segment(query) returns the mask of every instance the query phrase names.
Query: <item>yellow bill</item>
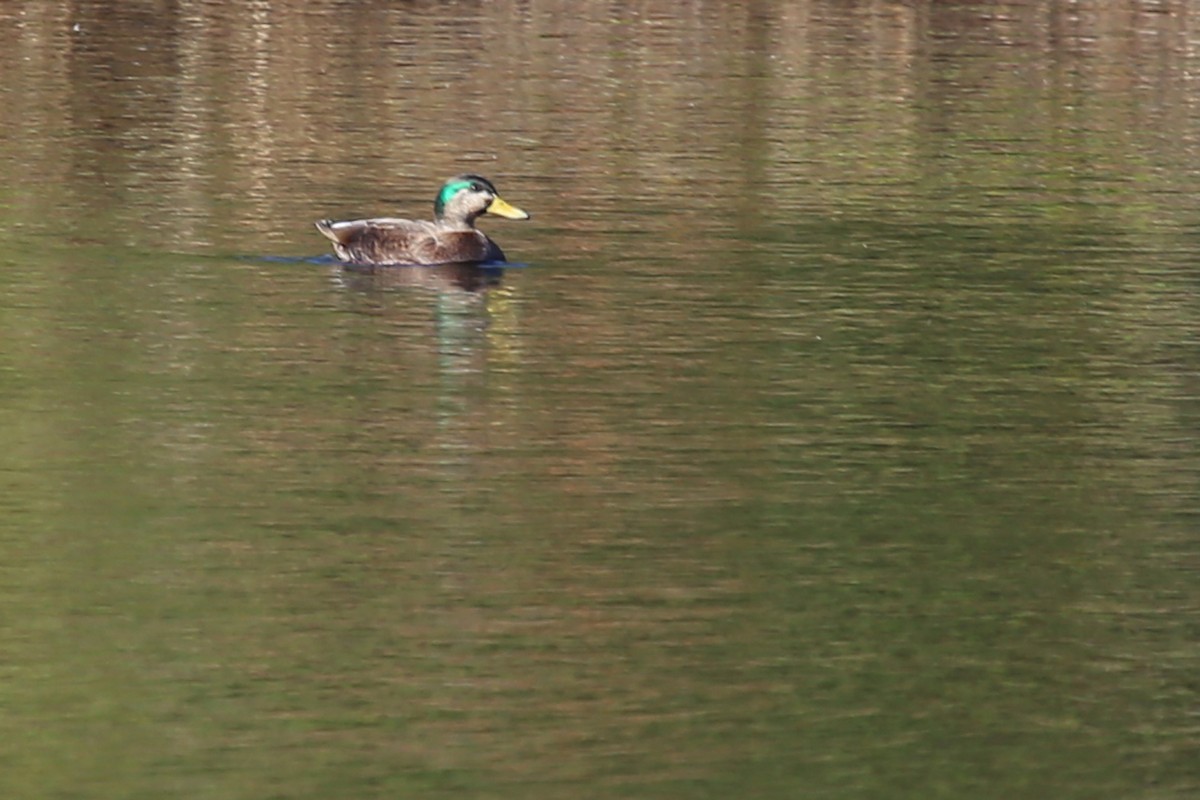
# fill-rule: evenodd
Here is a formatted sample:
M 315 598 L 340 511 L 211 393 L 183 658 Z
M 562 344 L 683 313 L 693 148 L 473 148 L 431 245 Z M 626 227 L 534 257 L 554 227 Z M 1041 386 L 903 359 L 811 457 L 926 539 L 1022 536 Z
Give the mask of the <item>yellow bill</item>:
M 495 196 L 487 208 L 486 213 L 495 215 L 510 219 L 519 220 L 529 219 L 530 215 L 521 209 L 510 204 L 498 196 Z

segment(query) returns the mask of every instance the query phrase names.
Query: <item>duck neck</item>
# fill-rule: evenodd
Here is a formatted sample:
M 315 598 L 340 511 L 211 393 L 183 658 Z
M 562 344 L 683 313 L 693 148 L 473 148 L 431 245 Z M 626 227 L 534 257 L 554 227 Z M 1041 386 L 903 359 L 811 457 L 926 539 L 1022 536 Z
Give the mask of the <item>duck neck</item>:
M 474 214 L 467 215 L 448 215 L 439 216 L 437 220 L 439 227 L 449 230 L 467 231 L 475 228 L 474 221 L 480 215 Z

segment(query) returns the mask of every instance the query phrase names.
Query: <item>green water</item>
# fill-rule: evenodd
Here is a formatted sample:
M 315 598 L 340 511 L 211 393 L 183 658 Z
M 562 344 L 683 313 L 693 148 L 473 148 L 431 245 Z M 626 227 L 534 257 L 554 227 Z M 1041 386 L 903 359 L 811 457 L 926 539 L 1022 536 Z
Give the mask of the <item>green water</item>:
M 14 1 L 0 9 L 0 770 L 3 798 L 655 797 L 1184 798 L 1200 793 L 1197 678 L 1198 310 L 1197 111 L 1191 5 L 1075 4 L 1042 12 L 1011 4 L 655 3 L 338 4 L 331 2 L 125 4 Z M 312 219 L 365 214 L 427 216 L 442 178 L 468 169 L 486 175 L 533 220 L 484 224 L 518 266 L 492 276 L 447 269 L 346 272 L 327 262 Z

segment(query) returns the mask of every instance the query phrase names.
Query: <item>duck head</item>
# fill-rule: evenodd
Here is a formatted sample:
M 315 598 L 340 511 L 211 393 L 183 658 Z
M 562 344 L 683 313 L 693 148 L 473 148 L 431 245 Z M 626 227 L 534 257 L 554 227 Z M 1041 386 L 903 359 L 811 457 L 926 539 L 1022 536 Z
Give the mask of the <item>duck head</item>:
M 435 219 L 472 224 L 477 217 L 484 214 L 490 214 L 510 219 L 522 220 L 531 218 L 529 214 L 503 200 L 492 183 L 484 177 L 472 174 L 463 174 L 447 180 L 438 193 L 434 207 Z

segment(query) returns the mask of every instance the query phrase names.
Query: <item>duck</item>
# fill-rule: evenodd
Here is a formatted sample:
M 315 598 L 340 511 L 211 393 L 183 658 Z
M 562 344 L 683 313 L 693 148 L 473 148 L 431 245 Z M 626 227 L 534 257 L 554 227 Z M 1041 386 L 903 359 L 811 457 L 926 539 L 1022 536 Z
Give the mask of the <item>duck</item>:
M 346 221 L 320 220 L 315 223 L 316 229 L 333 243 L 333 249 L 340 261 L 359 266 L 408 265 L 429 265 L 474 262 L 505 262 L 505 256 L 499 246 L 475 226 L 476 219 L 485 214 L 516 220 L 530 220 L 530 214 L 502 199 L 493 183 L 486 178 L 475 174 L 462 174 L 448 179 L 439 190 L 434 203 L 434 219 L 430 221 L 382 217 Z

